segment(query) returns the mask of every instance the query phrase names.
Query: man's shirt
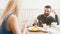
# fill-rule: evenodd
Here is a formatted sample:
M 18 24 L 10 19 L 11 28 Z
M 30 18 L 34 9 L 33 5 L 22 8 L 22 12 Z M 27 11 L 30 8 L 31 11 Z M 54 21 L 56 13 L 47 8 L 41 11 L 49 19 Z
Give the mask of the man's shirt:
M 55 19 L 51 16 L 50 15 L 46 17 L 45 17 L 43 13 L 42 15 L 40 15 L 37 17 L 38 21 L 38 25 L 41 26 L 43 24 L 41 23 L 46 23 L 47 25 L 51 25 L 52 22 L 57 22 L 57 24 L 59 24 L 58 19 L 58 17 L 59 16 L 55 15 Z

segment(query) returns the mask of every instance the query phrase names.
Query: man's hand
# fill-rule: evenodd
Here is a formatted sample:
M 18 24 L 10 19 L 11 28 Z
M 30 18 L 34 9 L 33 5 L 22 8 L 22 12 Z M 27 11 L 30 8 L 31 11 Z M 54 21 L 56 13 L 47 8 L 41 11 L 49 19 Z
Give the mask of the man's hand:
M 56 15 L 56 14 L 55 10 L 52 10 L 52 13 Z
M 36 25 L 38 21 L 38 19 L 34 19 L 34 24 Z
M 45 27 L 46 25 L 46 23 L 42 23 L 42 26 Z

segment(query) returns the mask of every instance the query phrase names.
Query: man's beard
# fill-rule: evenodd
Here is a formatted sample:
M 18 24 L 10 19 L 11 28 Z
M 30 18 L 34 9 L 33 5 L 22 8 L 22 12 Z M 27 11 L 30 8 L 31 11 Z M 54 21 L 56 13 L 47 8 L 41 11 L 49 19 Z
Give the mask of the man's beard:
M 49 14 L 48 13 L 44 13 L 45 16 L 47 17 Z

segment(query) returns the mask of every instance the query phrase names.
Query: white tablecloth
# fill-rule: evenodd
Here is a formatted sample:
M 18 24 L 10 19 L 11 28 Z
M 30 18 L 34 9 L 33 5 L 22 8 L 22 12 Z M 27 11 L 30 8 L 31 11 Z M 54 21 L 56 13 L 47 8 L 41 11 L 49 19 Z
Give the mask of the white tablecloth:
M 49 28 L 49 34 L 60 34 L 60 25 L 57 25 L 59 26 Z

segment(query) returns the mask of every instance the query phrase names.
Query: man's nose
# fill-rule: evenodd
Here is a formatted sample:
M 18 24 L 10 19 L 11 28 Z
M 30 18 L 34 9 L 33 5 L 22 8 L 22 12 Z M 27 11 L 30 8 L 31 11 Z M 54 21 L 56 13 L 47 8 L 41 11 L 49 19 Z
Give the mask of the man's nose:
M 47 13 L 49 12 L 44 12 Z

